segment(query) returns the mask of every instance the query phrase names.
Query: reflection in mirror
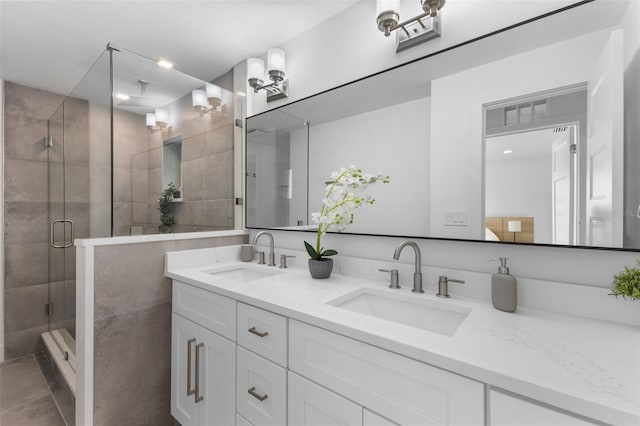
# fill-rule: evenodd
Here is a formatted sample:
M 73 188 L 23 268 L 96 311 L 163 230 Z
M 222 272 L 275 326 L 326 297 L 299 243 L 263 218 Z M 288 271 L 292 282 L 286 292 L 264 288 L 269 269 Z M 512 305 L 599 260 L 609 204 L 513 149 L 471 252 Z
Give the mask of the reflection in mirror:
M 308 225 L 307 198 L 308 135 L 307 122 L 297 117 L 285 113 L 273 112 L 265 122 L 258 117 L 247 124 L 246 175 L 246 222 L 249 227 L 287 228 L 293 226 L 298 227 Z
M 640 193 L 632 188 L 640 178 L 640 119 L 640 58 L 640 2 L 631 1 L 585 3 L 449 50 L 247 119 L 248 128 L 275 128 L 280 114 L 286 114 L 308 121 L 308 212 L 317 211 L 325 181 L 332 171 L 351 164 L 390 175 L 391 183 L 375 190 L 376 205 L 363 214 L 349 231 L 355 233 L 474 240 L 497 240 L 505 242 L 640 249 L 640 221 L 636 216 Z M 247 197 L 247 211 L 254 210 L 248 227 L 283 227 L 276 210 L 256 209 L 251 197 Z M 273 192 L 279 184 L 272 178 Z
M 172 183 L 178 190 L 179 194 L 173 195 L 177 199 L 182 199 L 182 136 L 178 135 L 163 141 L 162 159 L 163 163 L 162 172 L 162 188 L 166 190 Z

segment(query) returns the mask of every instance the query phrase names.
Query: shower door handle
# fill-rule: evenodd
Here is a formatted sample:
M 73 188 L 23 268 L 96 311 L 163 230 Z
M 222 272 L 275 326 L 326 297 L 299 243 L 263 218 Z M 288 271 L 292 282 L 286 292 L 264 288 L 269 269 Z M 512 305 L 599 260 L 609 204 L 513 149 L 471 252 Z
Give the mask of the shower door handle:
M 74 222 L 70 220 L 58 219 L 50 222 L 50 246 L 54 248 L 68 248 L 73 246 L 74 242 Z M 64 239 L 63 244 L 56 244 L 54 240 L 54 231 L 56 223 L 69 223 L 71 231 L 71 238 L 69 243 L 66 242 L 66 238 Z M 66 232 L 66 225 L 64 229 Z

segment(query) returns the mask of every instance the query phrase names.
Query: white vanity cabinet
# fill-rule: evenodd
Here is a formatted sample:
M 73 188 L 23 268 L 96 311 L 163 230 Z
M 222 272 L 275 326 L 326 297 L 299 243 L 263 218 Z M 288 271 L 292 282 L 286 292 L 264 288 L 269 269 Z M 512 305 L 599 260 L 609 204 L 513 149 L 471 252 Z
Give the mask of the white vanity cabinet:
M 182 426 L 197 425 L 218 426 L 235 424 L 235 391 L 236 346 L 234 342 L 219 334 L 213 332 L 210 327 L 228 334 L 230 329 L 235 332 L 235 301 L 174 281 L 173 291 L 171 388 L 171 414 Z M 206 320 L 200 321 L 203 316 Z
M 237 361 L 236 384 L 236 408 L 241 421 L 237 424 L 244 424 L 248 423 L 254 426 L 271 425 L 278 426 L 287 425 L 287 318 L 243 303 L 237 302 Z
M 438 425 L 484 425 L 484 384 L 370 345 L 312 326 L 293 320 L 289 320 L 289 366 L 290 370 L 315 382 L 367 409 L 375 410 L 378 414 L 368 413 L 363 424 Z M 291 396 L 289 401 L 295 401 L 296 396 Z
M 559 425 L 568 426 L 594 426 L 598 423 L 593 423 L 578 417 L 546 407 L 524 399 L 492 389 L 489 393 L 490 421 L 490 426 L 527 426 L 531 425 L 542 426 L 555 426 Z

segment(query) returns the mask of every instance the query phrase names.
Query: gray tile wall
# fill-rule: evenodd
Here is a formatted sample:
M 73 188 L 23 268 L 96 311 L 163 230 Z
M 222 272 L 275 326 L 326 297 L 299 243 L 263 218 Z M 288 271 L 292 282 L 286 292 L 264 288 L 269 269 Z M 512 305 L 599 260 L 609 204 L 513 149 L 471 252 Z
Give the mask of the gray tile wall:
M 248 235 L 236 236 L 95 247 L 94 260 L 94 304 L 95 312 L 94 335 L 94 426 L 119 424 L 136 425 L 173 426 L 170 410 L 171 303 L 171 281 L 164 276 L 164 254 L 168 251 L 183 250 L 248 243 Z

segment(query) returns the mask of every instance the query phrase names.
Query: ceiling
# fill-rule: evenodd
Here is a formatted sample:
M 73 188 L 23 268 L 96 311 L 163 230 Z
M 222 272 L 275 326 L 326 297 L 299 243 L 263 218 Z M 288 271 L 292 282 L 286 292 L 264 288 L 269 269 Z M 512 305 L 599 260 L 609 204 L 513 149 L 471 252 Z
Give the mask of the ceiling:
M 68 95 L 102 53 L 109 42 L 153 59 L 164 57 L 176 63 L 179 70 L 205 81 L 209 81 L 225 73 L 238 63 L 249 57 L 260 55 L 268 49 L 281 44 L 352 5 L 359 0 L 277 0 L 137 1 L 12 1 L 0 0 L 0 78 L 13 82 Z

